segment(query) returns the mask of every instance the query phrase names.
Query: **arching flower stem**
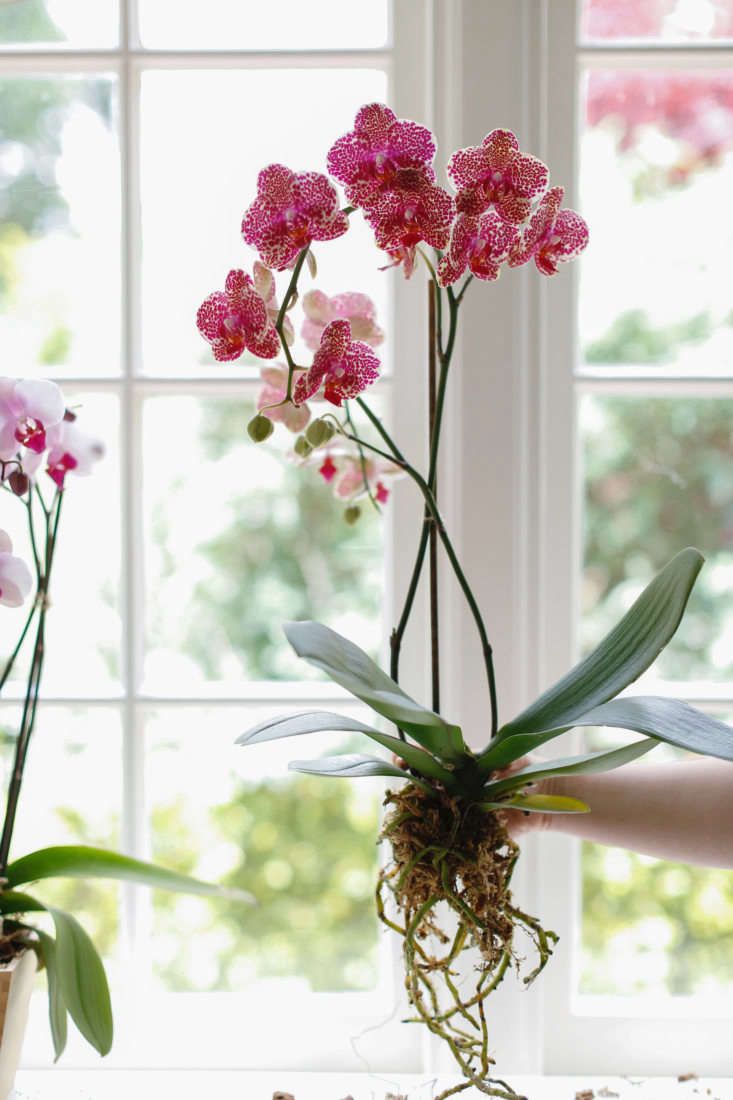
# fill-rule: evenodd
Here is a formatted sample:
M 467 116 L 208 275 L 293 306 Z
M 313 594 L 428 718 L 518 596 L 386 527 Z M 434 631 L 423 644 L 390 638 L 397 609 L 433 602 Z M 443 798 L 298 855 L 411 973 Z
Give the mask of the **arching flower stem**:
M 430 515 L 428 522 L 423 525 L 423 534 L 431 523 L 435 524 L 446 553 L 468 605 L 479 634 L 489 690 L 493 731 L 498 727 L 498 716 L 495 679 L 493 664 L 493 653 L 479 607 L 468 582 L 446 529 L 431 488 L 425 478 L 405 459 L 386 452 L 370 443 L 348 433 L 344 432 L 345 437 L 356 444 L 360 442 L 364 448 L 385 459 L 401 467 L 412 479 L 421 491 Z M 427 536 L 421 534 L 421 546 L 424 537 L 427 546 Z
M 496 688 L 492 650 L 480 610 L 450 542 L 444 523 L 437 512 L 437 482 L 440 435 L 444 413 L 449 370 L 458 331 L 458 318 L 461 300 L 471 281 L 470 276 L 456 296 L 449 286 L 446 293 L 448 304 L 448 330 L 445 349 L 442 345 L 441 310 L 437 311 L 438 325 L 438 354 L 440 363 L 433 434 L 431 441 L 427 483 L 421 478 L 430 495 L 436 510 L 428 508 L 419 539 L 412 574 L 408 584 L 402 613 L 390 637 L 390 674 L 396 682 L 400 673 L 400 655 L 404 634 L 413 608 L 430 538 L 430 525 L 436 522 L 439 536 L 445 548 L 478 629 L 491 703 L 491 717 L 492 735 L 499 726 L 499 713 L 496 702 Z M 380 425 L 380 434 L 391 450 L 393 460 L 415 479 L 420 476 L 406 461 L 386 430 Z M 375 425 L 379 423 L 364 403 L 360 400 L 360 405 Z M 437 303 L 441 302 L 441 291 L 436 280 L 434 284 Z M 430 261 L 423 255 L 426 264 L 431 267 Z M 422 484 L 419 489 L 425 494 Z
M 370 486 L 367 474 L 366 461 L 363 446 L 356 434 L 356 429 L 349 408 L 349 403 L 347 400 L 344 404 L 345 418 L 353 437 L 356 441 L 362 477 L 365 490 L 372 505 L 378 514 L 382 511 L 374 495 Z
M 275 327 L 280 339 L 281 344 L 288 366 L 288 377 L 285 401 L 292 401 L 293 376 L 297 366 L 293 359 L 285 336 L 284 325 L 286 314 L 293 298 L 297 291 L 298 280 L 309 250 L 309 246 L 300 251 L 294 267 L 291 278 L 276 318 Z
M 31 493 L 26 502 L 31 540 L 34 547 L 37 581 L 36 598 L 18 644 L 5 668 L 0 686 L 5 683 L 33 619 L 37 613 L 37 624 L 34 644 L 12 770 L 0 843 L 0 881 L 6 872 L 27 755 L 34 727 L 45 653 L 45 630 L 49 587 L 58 533 L 64 490 L 56 489 L 50 508 L 46 504 L 40 489 L 36 486 L 37 498 L 42 509 L 45 535 L 43 560 L 41 561 L 35 550 L 37 543 Z

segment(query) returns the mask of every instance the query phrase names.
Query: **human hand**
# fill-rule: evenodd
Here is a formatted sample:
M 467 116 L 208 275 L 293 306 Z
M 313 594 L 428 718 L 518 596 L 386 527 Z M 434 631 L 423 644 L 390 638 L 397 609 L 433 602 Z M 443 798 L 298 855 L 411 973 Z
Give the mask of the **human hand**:
M 529 833 L 549 829 L 554 815 L 525 811 L 518 809 L 508 808 L 494 811 L 497 817 L 504 826 L 511 837 L 515 840 Z M 492 778 L 503 779 L 511 776 L 522 769 L 539 761 L 536 756 L 526 755 L 494 773 Z M 550 793 L 551 780 L 542 780 L 536 783 L 528 784 L 524 790 L 528 793 Z

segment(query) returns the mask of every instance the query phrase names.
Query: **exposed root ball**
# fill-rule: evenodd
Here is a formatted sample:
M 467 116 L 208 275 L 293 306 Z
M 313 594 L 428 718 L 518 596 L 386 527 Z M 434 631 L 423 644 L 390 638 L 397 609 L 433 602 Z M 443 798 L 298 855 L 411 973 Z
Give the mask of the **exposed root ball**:
M 377 892 L 378 913 L 383 922 L 402 936 L 408 998 L 418 1014 L 413 1019 L 424 1024 L 448 1044 L 464 1076 L 464 1083 L 442 1094 L 440 1100 L 471 1086 L 490 1096 L 518 1099 L 507 1083 L 489 1076 L 492 1060 L 483 1002 L 501 981 L 510 965 L 522 963 L 515 950 L 514 935 L 518 926 L 528 933 L 538 954 L 538 963 L 524 981 L 530 983 L 549 959 L 556 936 L 513 905 L 509 886 L 519 850 L 495 815 L 437 788 L 431 793 L 412 783 L 386 796 L 387 812 L 382 835 L 391 844 L 392 858 L 380 875 Z M 458 963 L 463 951 L 475 950 L 472 987 L 463 990 Z M 386 896 L 390 894 L 398 912 L 396 921 L 387 914 Z

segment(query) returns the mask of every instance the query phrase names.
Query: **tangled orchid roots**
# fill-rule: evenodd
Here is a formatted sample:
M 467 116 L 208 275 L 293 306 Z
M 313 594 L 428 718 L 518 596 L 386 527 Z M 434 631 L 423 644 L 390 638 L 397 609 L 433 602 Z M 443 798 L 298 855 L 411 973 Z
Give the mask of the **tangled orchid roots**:
M 385 819 L 382 836 L 391 844 L 392 859 L 380 874 L 377 889 L 378 917 L 402 938 L 407 996 L 416 1013 L 408 1022 L 421 1022 L 448 1045 L 466 1080 L 440 1094 L 440 1100 L 472 1087 L 487 1095 L 512 1100 L 522 1100 L 506 1082 L 489 1076 L 494 1060 L 490 1055 L 485 1003 L 512 965 L 518 969 L 523 961 L 513 944 L 517 928 L 526 932 L 537 953 L 537 964 L 522 980 L 529 986 L 548 962 L 558 937 L 511 903 L 510 881 L 520 851 L 495 814 L 437 788 L 431 793 L 409 782 L 402 790 L 389 792 L 384 803 L 391 807 Z M 458 967 L 463 953 L 476 948 L 479 962 L 473 968 L 475 979 L 466 991 Z M 390 895 L 399 915 L 394 920 L 388 914 L 387 899 Z

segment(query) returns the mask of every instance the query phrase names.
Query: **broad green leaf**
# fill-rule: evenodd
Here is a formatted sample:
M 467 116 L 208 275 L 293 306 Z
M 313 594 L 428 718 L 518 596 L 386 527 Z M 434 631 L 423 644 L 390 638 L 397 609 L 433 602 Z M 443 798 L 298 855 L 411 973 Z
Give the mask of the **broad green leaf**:
M 577 719 L 575 724 L 579 726 L 608 726 L 642 733 L 693 752 L 733 761 L 733 728 L 722 722 L 701 712 L 681 701 L 662 697 L 642 696 L 614 700 L 592 710 Z
M 481 802 L 481 806 L 488 809 L 514 809 L 526 812 L 560 814 L 588 813 L 591 809 L 586 803 L 573 797 L 547 794 L 529 794 L 517 796 L 510 800 L 502 802 Z
M 673 636 L 681 620 L 688 598 L 704 559 L 696 549 L 687 548 L 675 556 L 646 588 L 623 618 L 594 651 L 517 717 L 499 730 L 497 741 L 516 735 L 572 726 L 581 715 L 613 698 L 646 670 Z
M 53 919 L 56 932 L 56 971 L 61 995 L 76 1026 L 89 1043 L 104 1057 L 111 1049 L 113 1038 L 113 1024 L 109 990 L 103 964 L 90 938 L 76 919 L 69 914 L 52 907 L 47 908 Z
M 437 714 L 419 704 L 409 696 L 358 647 L 340 635 L 319 623 L 306 621 L 286 623 L 283 629 L 296 654 L 325 673 L 335 682 L 412 736 L 420 745 L 444 759 L 451 761 L 459 760 L 467 754 L 460 728 L 447 722 Z
M 293 716 L 271 719 L 261 723 L 237 739 L 237 744 L 248 745 L 282 738 L 327 731 L 337 731 L 360 732 L 397 754 L 420 773 L 439 780 L 447 786 L 454 785 L 454 778 L 451 772 L 441 766 L 434 757 L 422 749 L 357 721 L 334 713 L 317 711 L 301 713 Z
M 25 893 L 9 890 L 0 892 L 0 914 L 4 915 L 40 911 L 45 911 L 45 906 L 40 902 Z
M 63 996 L 59 979 L 56 952 L 56 943 L 53 937 L 37 929 L 35 931 L 40 941 L 42 958 L 45 965 L 47 977 L 49 1008 L 49 1018 L 55 1055 L 55 1062 L 59 1059 L 65 1048 L 67 1040 L 67 1008 Z
M 505 767 L 534 750 L 544 743 L 559 736 L 563 733 L 567 732 L 570 727 L 563 728 L 535 733 L 517 734 L 500 741 L 496 741 L 477 758 L 478 769 L 480 774 L 486 776 L 491 772 Z
M 660 743 L 652 737 L 613 750 L 605 750 L 589 754 L 533 764 L 504 779 L 489 783 L 482 789 L 492 800 L 504 793 L 551 776 L 575 774 L 587 774 L 611 770 L 637 759 Z
M 355 777 L 392 776 L 414 782 L 424 787 L 428 785 L 396 766 L 380 758 L 361 754 L 345 754 L 342 755 L 311 760 L 297 760 L 289 763 L 290 770 L 309 774 L 350 778 Z
M 92 847 L 71 845 L 44 848 L 19 859 L 9 865 L 6 875 L 10 887 L 53 877 L 88 878 L 106 878 L 129 881 L 171 891 L 224 897 L 237 900 L 252 900 L 250 896 L 240 891 L 206 883 L 176 872 L 114 852 Z
M 369 734 L 374 732 L 372 727 L 347 717 L 330 712 L 320 711 L 308 711 L 289 716 L 271 718 L 255 726 L 239 737 L 235 743 L 242 745 L 247 745 L 318 732 L 361 732 Z

